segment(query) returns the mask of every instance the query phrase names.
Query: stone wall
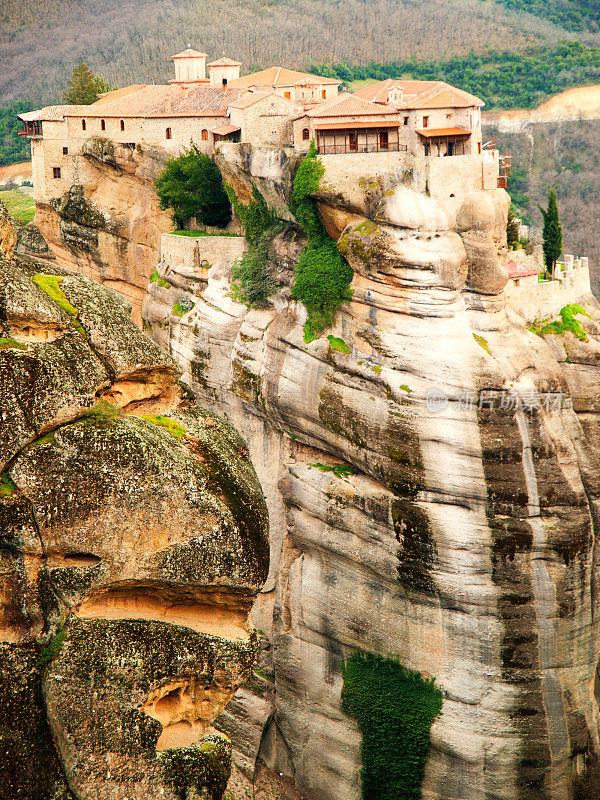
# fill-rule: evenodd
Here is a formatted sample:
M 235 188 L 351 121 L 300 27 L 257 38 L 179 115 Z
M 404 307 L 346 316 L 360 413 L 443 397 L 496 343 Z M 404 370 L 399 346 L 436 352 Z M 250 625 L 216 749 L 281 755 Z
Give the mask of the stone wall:
M 574 264 L 563 278 L 540 282 L 537 275 L 513 279 L 507 285 L 505 290 L 507 303 L 527 321 L 541 320 L 557 316 L 563 307 L 591 296 L 590 277 L 587 259 L 575 259 Z

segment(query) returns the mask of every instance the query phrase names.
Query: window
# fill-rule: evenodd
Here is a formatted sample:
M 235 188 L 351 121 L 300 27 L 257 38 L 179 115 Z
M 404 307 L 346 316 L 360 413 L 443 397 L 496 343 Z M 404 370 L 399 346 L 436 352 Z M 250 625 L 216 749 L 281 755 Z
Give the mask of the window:
M 62 149 L 63 155 L 68 155 L 68 147 L 66 146 L 65 145 Z
M 223 89 L 226 89 L 228 84 L 228 80 L 227 78 L 223 78 L 222 81 L 222 85 Z
M 357 142 L 357 133 L 353 131 L 348 132 L 349 142 L 349 150 L 354 151 L 356 151 L 358 147 Z
M 409 123 L 409 118 L 408 116 L 404 116 L 403 121 L 404 126 L 407 126 Z
M 446 116 L 446 120 L 451 120 L 452 118 L 452 113 L 447 113 Z
M 426 142 L 424 146 L 425 154 L 425 156 L 429 156 L 430 154 L 430 146 L 428 142 Z
M 124 120 L 121 119 L 120 122 L 120 130 L 123 131 L 125 130 L 125 125 Z
M 208 133 L 207 129 L 203 129 L 201 133 L 201 136 L 202 140 L 208 140 Z
M 309 140 L 310 136 L 310 132 L 308 128 L 304 128 L 302 132 L 302 138 L 304 141 Z
M 326 90 L 323 89 L 321 92 L 321 97 L 322 99 L 326 99 Z
M 478 142 L 478 154 L 481 154 L 482 152 L 482 143 L 480 142 Z
M 291 99 L 291 92 L 289 91 L 285 91 L 284 93 L 284 97 L 287 99 Z
M 61 177 L 61 168 L 59 167 L 53 167 L 53 178 L 56 179 L 60 179 Z
M 84 120 L 83 119 L 81 124 L 82 126 L 82 130 L 85 131 L 86 129 L 86 121 Z
M 169 126 L 166 130 L 165 135 L 166 139 L 170 140 L 172 138 L 172 134 L 171 129 Z
M 423 119 L 423 128 L 428 128 L 429 126 L 429 116 L 424 116 Z
M 101 119 L 101 130 L 104 131 L 106 130 L 106 126 L 105 121 L 104 119 Z
M 385 150 L 389 149 L 389 138 L 388 131 L 379 131 L 379 149 Z

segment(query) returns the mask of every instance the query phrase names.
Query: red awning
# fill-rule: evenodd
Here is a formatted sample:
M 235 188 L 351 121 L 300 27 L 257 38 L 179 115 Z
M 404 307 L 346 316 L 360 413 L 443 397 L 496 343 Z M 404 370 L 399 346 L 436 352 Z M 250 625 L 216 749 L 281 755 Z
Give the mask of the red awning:
M 235 126 L 230 124 L 228 125 L 224 125 L 214 129 L 210 131 L 214 135 L 220 136 L 224 136 L 241 130 L 240 126 Z
M 426 138 L 451 137 L 469 137 L 472 133 L 472 131 L 458 128 L 443 128 L 439 129 L 424 129 L 416 131 L 418 134 Z
M 364 122 L 352 122 L 342 123 L 338 122 L 334 123 L 325 123 L 317 124 L 314 126 L 316 130 L 325 130 L 354 131 L 369 128 L 399 128 L 401 124 L 397 121 L 366 121 Z

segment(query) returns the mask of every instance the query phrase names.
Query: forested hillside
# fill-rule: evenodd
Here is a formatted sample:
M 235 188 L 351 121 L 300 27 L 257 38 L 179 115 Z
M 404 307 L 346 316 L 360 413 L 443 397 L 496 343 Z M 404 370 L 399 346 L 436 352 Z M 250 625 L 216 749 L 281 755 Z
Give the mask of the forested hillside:
M 508 9 L 522 12 L 526 12 L 543 17 L 568 30 L 580 31 L 591 30 L 595 31 L 600 30 L 600 3 L 596 0 L 496 0 Z
M 490 0 L 281 0 L 26 0 L 2 0 L 0 7 L 0 105 L 22 98 L 38 103 L 58 101 L 74 65 L 84 61 L 114 84 L 163 81 L 172 75 L 169 55 L 190 44 L 218 57 L 223 51 L 242 60 L 245 68 L 273 63 L 301 67 L 324 62 L 362 64 L 407 60 L 442 60 L 488 49 L 520 51 L 527 47 L 555 44 L 569 34 L 544 18 L 516 12 Z M 588 34 L 588 38 L 600 44 L 600 35 Z

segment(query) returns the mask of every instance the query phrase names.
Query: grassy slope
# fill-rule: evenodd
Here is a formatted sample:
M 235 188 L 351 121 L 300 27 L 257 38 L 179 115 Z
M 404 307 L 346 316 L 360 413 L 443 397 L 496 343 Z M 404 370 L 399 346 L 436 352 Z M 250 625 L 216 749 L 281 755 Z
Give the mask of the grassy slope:
M 215 56 L 223 51 L 240 58 L 246 68 L 273 63 L 301 67 L 326 60 L 356 63 L 385 62 L 414 56 L 419 59 L 445 58 L 487 48 L 517 50 L 565 36 L 565 32 L 539 17 L 512 12 L 487 0 L 377 0 L 368 4 L 360 0 L 325 2 L 321 0 L 235 0 L 187 0 L 60 0 L 3 0 L 0 9 L 0 95 L 3 106 L 15 99 L 50 102 L 58 100 L 73 66 L 83 60 L 117 84 L 163 81 L 171 76 L 170 55 L 190 43 Z
M 8 191 L 0 191 L 0 201 L 3 202 L 11 216 L 20 223 L 27 224 L 33 220 L 35 212 L 34 202 L 32 197 L 28 194 L 17 191 L 10 190 Z

